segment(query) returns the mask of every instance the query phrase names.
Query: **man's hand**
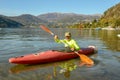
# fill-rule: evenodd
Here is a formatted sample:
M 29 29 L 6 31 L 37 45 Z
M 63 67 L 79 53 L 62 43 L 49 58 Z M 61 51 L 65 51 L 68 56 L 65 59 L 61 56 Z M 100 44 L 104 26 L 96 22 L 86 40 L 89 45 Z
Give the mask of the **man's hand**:
M 55 40 L 59 38 L 58 37 L 56 34 L 54 37 Z
M 75 49 L 73 48 L 71 48 L 71 51 L 75 51 Z

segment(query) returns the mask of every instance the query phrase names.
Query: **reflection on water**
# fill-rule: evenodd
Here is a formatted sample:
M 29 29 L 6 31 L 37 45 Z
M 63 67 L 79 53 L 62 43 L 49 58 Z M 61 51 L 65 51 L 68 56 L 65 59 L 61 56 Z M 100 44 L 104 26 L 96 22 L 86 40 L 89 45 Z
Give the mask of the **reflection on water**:
M 104 30 L 106 31 L 103 30 L 101 36 L 102 41 L 103 40 L 107 47 L 108 45 L 109 49 L 113 50 L 120 51 L 120 40 L 117 36 L 117 33 L 118 35 L 120 32 L 120 31 L 114 30 L 106 30 L 108 31 Z M 118 32 L 119 32 L 119 33 L 118 33 Z
M 33 65 L 16 65 L 10 68 L 9 72 L 12 73 L 19 73 L 28 71 L 35 70 L 43 68 L 47 68 L 52 66 L 53 67 L 53 71 L 52 72 L 54 77 L 57 77 L 57 74 L 64 74 L 65 77 L 70 77 L 70 72 L 76 69 L 77 68 L 77 64 L 74 62 L 78 60 L 75 59 L 73 59 L 71 60 L 59 62 L 56 62 L 47 64 L 43 64 Z M 60 68 L 60 70 L 57 70 L 57 68 Z
M 62 39 L 64 38 L 64 32 L 68 31 L 72 33 L 72 37 L 77 41 L 81 48 L 82 47 L 86 47 L 90 45 L 92 45 L 96 46 L 98 50 L 98 53 L 99 54 L 90 56 L 90 58 L 92 58 L 94 60 L 95 64 L 94 66 L 89 68 L 89 67 L 82 66 L 81 68 L 79 65 L 80 61 L 79 57 L 78 59 L 74 59 L 67 61 L 51 63 L 46 64 L 32 65 L 16 65 L 8 63 L 8 59 L 11 57 L 19 56 L 31 53 L 35 53 L 48 50 L 55 49 L 60 49 L 65 45 L 55 43 L 52 36 L 39 28 L 37 29 L 18 29 L 20 28 L 14 29 L 4 28 L 0 29 L 0 79 L 3 80 L 32 80 L 30 79 L 37 80 L 97 80 L 119 80 L 120 78 L 119 74 L 120 72 L 120 53 L 120 38 L 117 37 L 117 34 L 120 34 L 120 31 L 116 30 L 110 31 L 105 30 L 81 29 L 62 29 L 64 28 L 50 29 Z M 12 74 L 14 73 L 19 73 L 17 74 Z

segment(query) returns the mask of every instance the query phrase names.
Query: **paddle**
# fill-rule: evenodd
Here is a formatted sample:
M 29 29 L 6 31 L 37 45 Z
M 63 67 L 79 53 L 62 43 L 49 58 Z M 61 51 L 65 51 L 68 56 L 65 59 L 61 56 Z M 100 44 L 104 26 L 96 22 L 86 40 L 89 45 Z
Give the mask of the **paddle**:
M 39 26 L 45 31 L 49 33 L 53 36 L 54 36 L 54 33 L 49 29 L 43 25 Z
M 80 54 L 76 51 L 73 52 L 76 53 L 80 58 L 83 63 L 89 65 L 94 65 L 94 61 L 85 55 L 84 54 Z M 45 26 L 44 25 L 40 25 L 41 28 L 45 31 L 49 33 L 53 36 L 55 35 L 52 31 Z

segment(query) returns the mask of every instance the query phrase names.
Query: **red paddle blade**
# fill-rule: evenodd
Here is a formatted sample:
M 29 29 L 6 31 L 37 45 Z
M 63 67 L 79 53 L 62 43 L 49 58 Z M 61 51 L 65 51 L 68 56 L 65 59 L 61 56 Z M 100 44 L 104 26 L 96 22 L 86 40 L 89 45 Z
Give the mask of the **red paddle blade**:
M 49 29 L 45 26 L 44 25 L 40 25 L 41 28 L 45 31 L 51 34 L 52 35 L 54 35 L 54 33 Z

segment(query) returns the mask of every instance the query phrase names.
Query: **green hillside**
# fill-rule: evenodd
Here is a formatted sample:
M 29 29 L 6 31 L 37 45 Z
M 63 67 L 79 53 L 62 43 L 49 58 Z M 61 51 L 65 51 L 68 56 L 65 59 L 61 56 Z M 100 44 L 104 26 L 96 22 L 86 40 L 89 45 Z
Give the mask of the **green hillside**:
M 106 10 L 103 14 L 99 19 L 95 19 L 91 22 L 83 23 L 85 22 L 78 24 L 76 24 L 68 27 L 73 27 L 82 28 L 80 27 L 84 28 L 82 27 L 87 28 L 95 28 L 100 27 L 98 28 L 102 27 L 100 28 L 106 27 L 119 28 L 120 28 L 120 3 L 117 4 Z
M 119 3 L 114 6 L 105 11 L 103 15 L 100 19 L 99 21 L 99 25 L 101 25 L 103 27 L 110 26 L 115 28 L 116 27 L 120 27 L 120 3 Z

